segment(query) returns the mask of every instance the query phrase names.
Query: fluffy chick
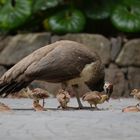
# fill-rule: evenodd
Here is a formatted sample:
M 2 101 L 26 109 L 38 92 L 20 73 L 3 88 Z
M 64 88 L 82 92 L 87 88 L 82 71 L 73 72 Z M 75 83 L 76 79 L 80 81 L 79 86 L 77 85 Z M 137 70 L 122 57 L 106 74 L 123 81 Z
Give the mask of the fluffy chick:
M 47 91 L 40 88 L 36 88 L 31 90 L 32 89 L 27 88 L 27 96 L 32 99 L 34 100 L 32 101 L 37 101 L 39 104 L 39 100 L 41 100 L 42 98 L 43 102 L 42 106 L 44 107 L 45 103 L 44 99 L 49 97 L 48 92 Z
M 44 108 L 40 105 L 38 101 L 34 100 L 33 103 L 33 109 L 36 111 L 44 111 Z
M 130 94 L 130 95 L 134 96 L 134 98 L 139 100 L 140 101 L 140 89 L 133 89 Z M 139 103 L 136 105 L 140 105 L 140 102 Z
M 36 88 L 32 90 L 31 89 L 30 96 L 31 98 L 37 101 L 41 100 L 42 98 L 43 102 L 42 106 L 44 107 L 45 103 L 44 99 L 48 98 L 49 96 L 48 92 L 47 91 L 40 88 Z
M 60 104 L 58 107 L 58 108 L 62 107 L 62 109 L 66 109 L 67 107 L 67 105 L 70 100 L 70 94 L 66 91 L 62 89 L 60 89 L 57 94 L 56 97 L 58 101 Z
M 140 89 L 133 89 L 130 94 L 131 95 L 135 96 L 133 97 L 135 98 L 139 100 L 140 100 Z
M 125 108 L 122 109 L 122 112 L 139 112 L 140 111 L 139 107 L 140 105 L 138 104 L 134 106 L 129 106 Z
M 107 102 L 109 98 L 108 95 L 104 94 L 99 93 L 101 92 L 95 91 L 90 91 L 92 92 L 88 92 L 82 96 L 82 100 L 85 101 L 87 101 L 90 105 L 92 109 L 92 105 L 96 106 L 94 107 L 98 109 L 97 106 L 97 104 L 101 104 L 105 102 L 106 100 Z
M 11 108 L 6 105 L 5 104 L 0 102 L 0 112 L 4 112 L 11 111 Z

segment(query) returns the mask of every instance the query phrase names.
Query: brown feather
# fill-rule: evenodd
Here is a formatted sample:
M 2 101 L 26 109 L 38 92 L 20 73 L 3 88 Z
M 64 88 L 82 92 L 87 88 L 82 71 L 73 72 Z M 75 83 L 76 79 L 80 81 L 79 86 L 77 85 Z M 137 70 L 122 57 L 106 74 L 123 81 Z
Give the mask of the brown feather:
M 82 99 L 83 101 L 87 101 L 90 105 L 94 104 L 96 108 L 96 105 L 102 103 L 106 100 L 107 102 L 107 98 L 108 96 L 104 94 L 99 93 L 101 92 L 95 91 L 91 91 L 93 92 L 87 92 L 87 93 L 83 95 Z
M 15 65 L 2 76 L 0 80 L 0 95 L 3 95 L 5 92 L 5 96 L 9 95 L 8 94 L 16 92 L 20 90 L 25 87 L 34 80 L 42 80 L 55 83 L 60 82 L 65 82 L 70 80 L 81 76 L 80 74 L 86 65 L 89 64 L 93 63 L 92 67 L 93 71 L 93 75 L 86 81 L 82 80 L 92 89 L 92 85 L 95 89 L 99 90 L 98 89 L 102 90 L 102 88 L 104 81 L 104 69 L 101 61 L 99 56 L 94 52 L 91 51 L 83 45 L 79 43 L 72 41 L 68 41 L 64 40 L 66 41 L 59 41 L 41 48 L 35 51 L 23 59 Z
M 44 111 L 44 109 L 38 102 L 34 101 L 33 104 L 33 109 L 36 111 Z
M 59 90 L 56 96 L 57 99 L 60 104 L 60 105 L 63 109 L 67 108 L 67 104 L 70 100 L 70 94 L 66 91 L 62 89 L 60 90 Z
M 0 112 L 11 111 L 11 108 L 6 105 L 5 104 L 0 102 Z
M 139 100 L 140 100 L 140 89 L 133 89 L 130 94 L 132 95 Z

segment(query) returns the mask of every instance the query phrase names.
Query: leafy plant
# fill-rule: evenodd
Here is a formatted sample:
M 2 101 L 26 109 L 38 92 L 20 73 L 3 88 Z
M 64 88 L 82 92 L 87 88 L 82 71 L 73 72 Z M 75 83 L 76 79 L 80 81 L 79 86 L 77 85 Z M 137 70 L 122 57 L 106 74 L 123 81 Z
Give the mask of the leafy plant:
M 114 10 L 111 18 L 112 22 L 116 28 L 117 28 L 122 31 L 127 32 L 136 32 L 140 31 L 140 1 L 138 0 L 125 0 L 117 6 L 116 7 Z
M 87 0 L 87 3 L 85 3 L 85 12 L 88 18 L 95 19 L 104 19 L 109 17 L 111 13 L 112 3 L 112 1 L 108 0 L 99 0 L 95 2 L 96 1 L 91 0 Z
M 9 30 L 14 29 L 18 27 L 24 23 L 28 18 L 31 14 L 31 0 L 9 0 L 4 3 L 5 4 L 1 7 L 0 14 L 0 28 L 4 29 L 5 30 Z
M 35 13 L 41 10 L 44 10 L 42 11 L 49 9 L 47 8 L 51 8 L 55 7 L 63 1 L 61 0 L 33 0 L 33 4 L 34 2 L 33 7 L 33 13 Z
M 98 33 L 111 32 L 114 30 L 120 32 L 126 32 L 135 33 L 140 31 L 140 1 L 138 0 L 81 0 L 0 0 L 0 30 L 11 31 L 19 31 L 17 30 L 24 31 L 45 31 L 43 30 L 49 31 L 60 34 L 69 32 L 74 33 L 83 31 L 90 32 L 96 32 L 101 31 Z
M 85 21 L 86 23 L 85 18 L 82 12 L 76 9 L 68 9 L 63 11 L 62 11 L 52 16 L 48 19 L 48 24 L 51 30 L 52 31 L 56 33 L 63 33 L 72 32 L 70 33 L 78 32 L 82 31 L 84 29 Z
M 0 0 L 0 5 L 1 5 L 5 4 L 7 0 Z

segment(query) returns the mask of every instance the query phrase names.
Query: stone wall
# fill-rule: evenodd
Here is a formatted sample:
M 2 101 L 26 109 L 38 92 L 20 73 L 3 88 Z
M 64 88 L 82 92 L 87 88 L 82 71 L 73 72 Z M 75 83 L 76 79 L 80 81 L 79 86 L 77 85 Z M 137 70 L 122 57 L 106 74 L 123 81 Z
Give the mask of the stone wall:
M 129 96 L 130 91 L 134 88 L 140 88 L 140 38 L 131 40 L 123 39 L 121 37 L 113 38 L 107 38 L 101 35 L 93 34 L 68 34 L 61 36 L 52 35 L 49 33 L 38 33 L 34 34 L 21 34 L 11 37 L 12 36 L 4 37 L 0 37 L 0 76 L 10 67 L 12 66 L 24 57 L 26 56 L 35 50 L 47 44 L 49 44 L 59 40 L 71 40 L 79 42 L 85 44 L 89 49 L 97 51 L 106 67 L 105 71 L 106 73 L 105 79 L 108 81 L 112 82 L 114 85 L 114 90 L 113 95 L 117 97 L 123 96 L 125 97 Z M 31 84 L 35 86 L 40 86 L 55 94 L 58 89 L 59 87 L 60 89 L 60 84 L 56 84 L 46 83 L 40 81 L 36 81 Z M 88 90 L 90 90 L 85 87 L 82 87 L 81 91 L 81 95 L 82 94 Z

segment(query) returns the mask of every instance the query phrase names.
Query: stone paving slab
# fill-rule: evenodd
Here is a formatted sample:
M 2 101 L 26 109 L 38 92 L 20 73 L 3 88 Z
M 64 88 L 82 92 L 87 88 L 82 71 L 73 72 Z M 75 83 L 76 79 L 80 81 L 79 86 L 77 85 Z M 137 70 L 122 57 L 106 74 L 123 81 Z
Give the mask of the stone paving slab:
M 99 108 L 105 108 L 101 111 L 85 110 L 67 110 L 69 111 L 58 110 L 54 109 L 58 106 L 56 99 L 50 99 L 46 100 L 46 107 L 50 108 L 52 109 L 47 111 L 41 112 L 36 112 L 32 110 L 32 103 L 30 99 L 0 99 L 0 101 L 10 106 L 14 110 L 9 113 L 0 113 L 0 140 L 140 140 L 140 113 L 125 113 L 121 112 L 121 109 L 127 106 L 132 105 L 136 105 L 137 101 L 133 99 L 111 99 L 109 103 L 104 103 L 103 105 L 99 105 Z M 70 106 L 77 106 L 76 100 L 72 98 Z M 83 105 L 87 105 L 86 103 Z

